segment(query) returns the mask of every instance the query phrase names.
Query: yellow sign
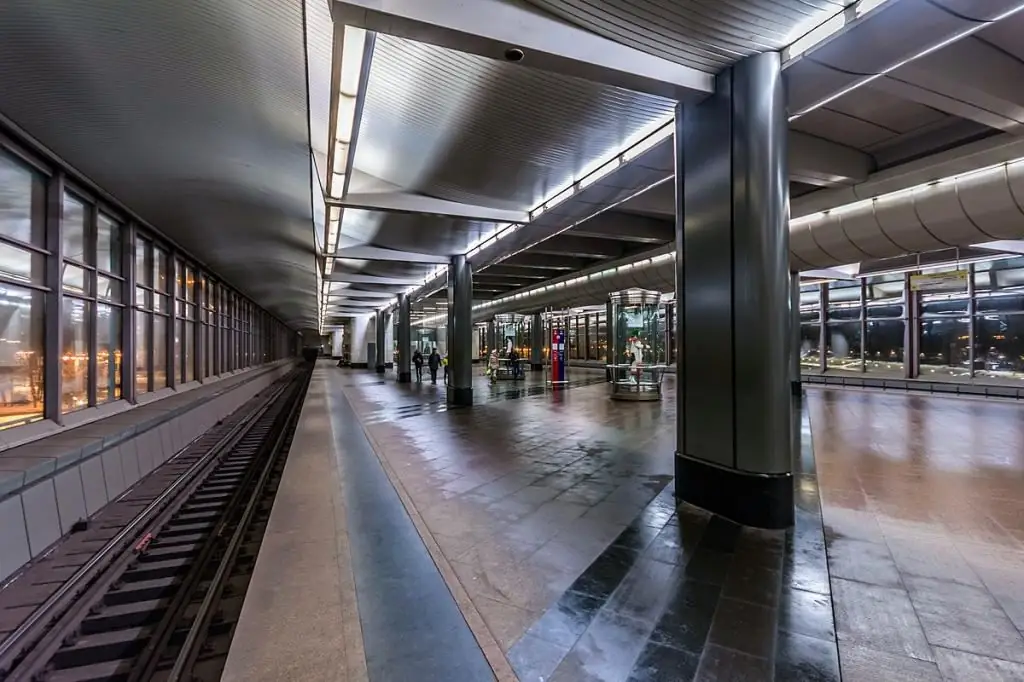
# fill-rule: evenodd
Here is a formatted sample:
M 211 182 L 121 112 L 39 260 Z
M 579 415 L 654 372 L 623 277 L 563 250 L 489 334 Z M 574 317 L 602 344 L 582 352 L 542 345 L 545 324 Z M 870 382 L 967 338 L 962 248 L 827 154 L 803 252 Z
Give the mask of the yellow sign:
M 968 272 L 963 270 L 955 270 L 946 272 L 911 275 L 910 282 L 911 290 L 927 292 L 932 291 L 962 291 L 967 289 L 968 279 Z

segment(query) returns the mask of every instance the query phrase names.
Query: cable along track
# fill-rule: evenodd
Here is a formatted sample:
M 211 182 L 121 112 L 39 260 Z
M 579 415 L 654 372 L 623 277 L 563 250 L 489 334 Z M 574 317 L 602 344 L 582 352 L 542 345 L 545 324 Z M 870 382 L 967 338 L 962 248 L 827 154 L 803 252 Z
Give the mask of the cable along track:
M 141 480 L 133 488 L 99 512 L 82 530 L 69 536 L 0 591 L 0 680 L 7 682 L 189 682 L 219 679 L 279 480 L 311 373 L 307 366 L 270 387 Z

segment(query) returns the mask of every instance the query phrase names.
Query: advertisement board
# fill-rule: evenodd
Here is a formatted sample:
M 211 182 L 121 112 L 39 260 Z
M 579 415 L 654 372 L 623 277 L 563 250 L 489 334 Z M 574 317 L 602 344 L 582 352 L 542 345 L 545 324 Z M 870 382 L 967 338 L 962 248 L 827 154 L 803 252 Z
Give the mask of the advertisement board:
M 565 354 L 565 331 L 560 329 L 553 329 L 551 340 L 551 379 L 552 383 L 563 383 L 566 381 Z

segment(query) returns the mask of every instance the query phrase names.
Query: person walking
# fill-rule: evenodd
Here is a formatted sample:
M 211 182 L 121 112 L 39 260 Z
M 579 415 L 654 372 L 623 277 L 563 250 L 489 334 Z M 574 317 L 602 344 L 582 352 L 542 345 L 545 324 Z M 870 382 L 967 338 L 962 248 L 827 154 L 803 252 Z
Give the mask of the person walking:
M 424 360 L 423 356 L 419 348 L 414 350 L 412 357 L 412 361 L 415 368 L 416 380 L 417 384 L 422 382 L 422 375 Z
M 436 384 L 438 370 L 440 366 L 441 360 L 440 356 L 437 351 L 436 347 L 432 349 L 427 361 L 432 383 Z

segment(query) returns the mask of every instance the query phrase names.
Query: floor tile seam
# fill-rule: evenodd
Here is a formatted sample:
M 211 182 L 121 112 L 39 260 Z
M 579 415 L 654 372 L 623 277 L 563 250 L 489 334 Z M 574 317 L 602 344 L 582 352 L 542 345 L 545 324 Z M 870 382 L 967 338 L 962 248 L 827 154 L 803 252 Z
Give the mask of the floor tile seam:
M 517 678 L 507 657 L 501 649 L 497 639 L 476 607 L 470 595 L 444 554 L 405 487 L 388 461 L 383 449 L 366 426 L 361 415 L 353 411 L 362 428 L 364 434 L 388 479 L 398 495 L 432 560 L 454 600 L 498 682 L 517 682 Z M 348 397 L 348 391 L 342 386 L 343 393 Z

